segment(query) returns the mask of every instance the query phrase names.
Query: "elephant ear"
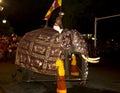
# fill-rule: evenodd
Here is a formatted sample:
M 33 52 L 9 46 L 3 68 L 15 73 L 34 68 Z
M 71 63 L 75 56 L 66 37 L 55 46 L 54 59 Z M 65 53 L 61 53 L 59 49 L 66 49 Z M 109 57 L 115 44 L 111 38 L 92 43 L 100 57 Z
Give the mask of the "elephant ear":
M 70 49 L 70 48 L 72 45 L 72 35 L 71 31 L 67 30 L 63 31 L 63 32 L 60 37 L 61 37 L 62 45 L 63 48 Z

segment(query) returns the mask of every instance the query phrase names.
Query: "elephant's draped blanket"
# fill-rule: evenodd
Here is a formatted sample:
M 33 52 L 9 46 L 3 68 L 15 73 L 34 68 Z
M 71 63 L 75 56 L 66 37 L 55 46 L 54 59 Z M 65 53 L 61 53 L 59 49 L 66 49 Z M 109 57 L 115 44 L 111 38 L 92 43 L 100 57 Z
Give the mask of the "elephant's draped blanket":
M 16 57 L 15 64 L 19 66 L 38 73 L 50 75 L 56 75 L 56 68 L 55 64 L 56 60 L 62 55 L 64 59 L 65 57 L 64 51 L 65 49 L 70 50 L 71 47 L 75 49 L 72 49 L 77 52 L 79 52 L 86 55 L 87 53 L 87 48 L 85 41 L 82 36 L 78 31 L 74 30 L 66 30 L 64 31 L 60 34 L 56 31 L 53 29 L 49 27 L 45 28 L 43 28 L 31 31 L 31 32 L 26 33 L 20 41 L 16 52 Z

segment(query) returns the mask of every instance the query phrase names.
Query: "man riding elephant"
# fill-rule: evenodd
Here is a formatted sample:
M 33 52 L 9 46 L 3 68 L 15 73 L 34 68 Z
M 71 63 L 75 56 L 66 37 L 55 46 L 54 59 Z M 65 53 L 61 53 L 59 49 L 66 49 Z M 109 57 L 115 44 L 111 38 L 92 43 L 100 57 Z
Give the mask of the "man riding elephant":
M 63 31 L 62 20 L 64 13 L 62 12 L 60 12 L 58 17 L 57 17 L 55 22 L 53 26 L 53 30 L 54 29 L 60 33 Z

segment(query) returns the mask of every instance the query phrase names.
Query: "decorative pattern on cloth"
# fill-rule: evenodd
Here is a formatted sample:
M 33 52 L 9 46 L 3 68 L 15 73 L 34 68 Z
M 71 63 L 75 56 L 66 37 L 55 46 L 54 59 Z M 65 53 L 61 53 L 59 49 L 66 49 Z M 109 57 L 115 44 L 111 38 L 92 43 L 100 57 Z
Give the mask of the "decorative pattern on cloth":
M 64 30 L 62 34 L 61 33 L 62 46 L 63 47 L 67 49 L 71 49 L 70 48 L 72 45 L 72 34 L 70 30 Z
M 61 46 L 61 41 L 59 39 L 59 34 L 57 32 L 50 28 L 48 29 L 49 28 L 45 28 L 42 30 L 43 29 L 38 30 L 40 29 L 30 32 L 26 33 L 24 37 L 23 37 L 19 43 L 19 45 L 17 51 L 16 61 L 15 64 L 21 66 L 25 68 L 33 71 L 39 73 L 50 75 L 56 75 L 56 69 L 55 62 L 59 56 L 60 56 L 63 51 L 63 48 Z
M 69 48 L 74 47 L 74 51 L 77 52 L 82 53 L 80 54 L 88 55 L 88 51 L 87 44 L 84 37 L 83 37 L 81 33 L 76 30 L 72 29 L 74 30 L 65 29 L 64 30 L 60 35 L 62 42 L 62 47 L 67 49 L 71 49 Z
M 65 30 L 60 34 L 55 30 L 53 28 L 47 27 L 46 28 L 42 28 L 35 30 L 32 31 L 25 34 L 22 39 L 21 39 L 17 48 L 15 64 L 21 67 L 23 67 L 27 69 L 38 73 L 50 75 L 56 75 L 56 68 L 55 64 L 56 60 L 62 55 L 64 59 L 65 58 L 64 51 L 66 48 L 69 51 L 71 48 L 72 47 L 74 48 L 73 51 L 83 53 L 81 54 L 87 55 L 87 45 L 83 37 L 78 31 L 74 30 L 63 29 Z

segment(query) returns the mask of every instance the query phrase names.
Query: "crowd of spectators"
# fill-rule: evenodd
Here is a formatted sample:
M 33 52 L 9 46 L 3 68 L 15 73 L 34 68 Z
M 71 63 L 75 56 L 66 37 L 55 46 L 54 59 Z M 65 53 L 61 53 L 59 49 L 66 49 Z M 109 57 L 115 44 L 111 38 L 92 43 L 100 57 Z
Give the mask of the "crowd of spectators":
M 15 34 L 7 35 L 0 34 L 0 62 L 1 62 L 5 61 L 4 62 L 12 60 L 16 59 L 15 58 L 16 51 L 20 38 L 20 37 Z

